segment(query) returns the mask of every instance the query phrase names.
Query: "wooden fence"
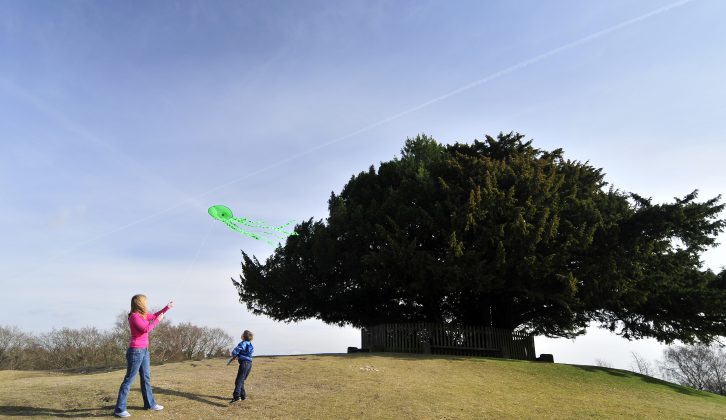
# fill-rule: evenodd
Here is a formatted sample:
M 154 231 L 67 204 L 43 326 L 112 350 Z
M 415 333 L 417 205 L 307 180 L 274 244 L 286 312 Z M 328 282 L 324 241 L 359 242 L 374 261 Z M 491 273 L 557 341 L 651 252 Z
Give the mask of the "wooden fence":
M 533 336 L 514 332 L 507 330 L 481 326 L 455 326 L 433 323 L 412 323 L 408 324 L 382 324 L 362 329 L 362 348 L 375 352 L 398 352 L 497 357 L 531 360 L 536 359 Z

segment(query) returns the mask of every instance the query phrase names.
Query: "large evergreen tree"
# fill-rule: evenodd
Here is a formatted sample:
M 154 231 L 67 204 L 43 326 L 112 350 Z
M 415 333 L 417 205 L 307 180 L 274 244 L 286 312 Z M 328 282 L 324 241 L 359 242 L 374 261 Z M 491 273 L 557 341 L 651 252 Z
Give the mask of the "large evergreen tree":
M 726 225 L 718 216 L 724 206 L 719 197 L 699 202 L 695 191 L 671 203 L 655 204 L 641 196 L 608 188 L 602 170 L 581 162 L 564 159 L 561 148 L 550 152 L 536 149 L 519 134 L 501 135 L 471 144 L 442 145 L 424 135 L 407 141 L 400 157 L 352 177 L 339 195 L 330 194 L 328 221 L 307 221 L 295 227 L 296 233 L 263 264 L 243 253 L 242 274 L 236 285 L 241 300 L 252 312 L 288 322 L 316 317 L 328 323 L 363 326 L 386 322 L 434 321 L 493 326 L 551 336 L 572 337 L 582 333 L 591 320 L 628 338 L 653 337 L 661 341 L 710 341 L 726 332 L 726 275 L 702 269 L 700 254 L 715 243 L 715 237 Z

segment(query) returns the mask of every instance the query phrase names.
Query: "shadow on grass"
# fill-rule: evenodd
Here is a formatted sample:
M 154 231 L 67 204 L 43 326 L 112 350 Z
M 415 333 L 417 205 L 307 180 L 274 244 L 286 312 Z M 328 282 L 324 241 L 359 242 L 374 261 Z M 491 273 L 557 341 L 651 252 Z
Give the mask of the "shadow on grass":
M 649 376 L 627 371 L 617 369 L 586 365 L 566 365 L 590 372 L 602 372 L 614 376 L 623 378 L 632 377 L 636 377 L 647 383 L 667 387 L 676 392 L 687 395 L 705 398 L 717 397 L 719 395 L 676 384 Z M 368 352 L 370 353 L 333 354 L 326 357 L 361 357 L 372 356 L 387 357 L 400 360 L 470 360 L 485 361 L 508 362 L 515 362 L 519 363 L 524 362 L 538 362 L 531 360 L 509 359 L 494 357 L 458 356 L 426 354 L 410 353 Z
M 60 418 L 106 417 L 111 417 L 114 409 L 113 405 L 92 408 L 58 409 L 37 407 L 19 406 L 0 406 L 0 416 L 15 417 L 15 416 L 24 417 L 29 417 L 44 416 Z M 143 407 L 128 407 L 132 410 L 143 410 Z
M 355 353 L 329 353 L 307 354 L 283 355 L 273 355 L 257 356 L 256 359 L 265 359 L 272 361 L 277 358 L 294 358 L 298 360 L 305 360 L 308 358 L 311 360 L 321 360 L 321 357 L 332 358 L 343 358 L 347 359 L 371 357 L 384 357 L 399 360 L 413 361 L 424 360 L 439 360 L 460 361 L 464 360 L 469 361 L 489 361 L 522 363 L 523 362 L 535 362 L 535 360 L 511 359 L 489 356 L 442 355 L 438 354 L 410 353 L 383 352 L 359 352 Z
M 227 407 L 229 404 L 222 404 L 211 400 L 213 399 L 220 400 L 228 400 L 228 398 L 217 396 L 203 395 L 162 388 L 155 386 L 154 385 L 153 390 L 154 394 L 158 394 L 167 395 L 185 398 L 194 401 L 199 402 L 218 407 Z
M 53 372 L 68 374 L 77 374 L 88 375 L 106 373 L 115 371 L 126 370 L 126 365 L 112 365 L 110 366 L 95 366 L 53 370 Z
M 463 360 L 486 361 L 488 360 L 502 362 L 528 362 L 529 360 L 510 359 L 490 356 L 476 356 L 454 355 L 425 354 L 419 353 L 404 353 L 382 352 L 368 352 L 364 353 L 341 354 L 339 357 L 364 357 L 369 356 L 386 357 L 399 360 L 406 360 L 410 361 L 421 360 L 442 360 L 459 361 Z
M 683 394 L 701 397 L 709 398 L 713 397 L 717 397 L 719 395 L 708 392 L 697 390 L 693 388 L 687 387 L 644 375 L 633 373 L 633 375 L 638 377 L 645 382 L 650 383 L 656 385 L 666 386 L 678 392 Z
M 482 361 L 487 360 L 509 362 L 535 362 L 535 360 L 519 359 L 511 359 L 492 356 L 447 355 L 443 354 L 408 353 L 386 352 L 357 352 L 355 353 L 319 353 L 301 354 L 279 355 L 269 355 L 255 356 L 255 359 L 265 359 L 268 361 L 273 361 L 278 358 L 294 358 L 298 360 L 321 360 L 322 357 L 329 358 L 345 358 L 384 357 L 394 358 L 402 360 L 480 360 Z
M 706 397 L 710 397 L 709 393 L 673 383 L 637 373 L 615 369 L 596 366 L 580 365 L 568 365 L 576 368 L 590 372 L 603 372 L 613 376 L 624 377 L 636 377 L 647 383 L 668 387 L 674 391 L 691 396 Z M 713 394 L 714 397 L 717 394 Z
M 597 366 L 583 365 L 568 365 L 576 368 L 590 372 L 599 372 L 606 373 L 613 376 L 622 377 L 627 377 L 632 376 L 632 372 L 624 372 L 616 369 Z

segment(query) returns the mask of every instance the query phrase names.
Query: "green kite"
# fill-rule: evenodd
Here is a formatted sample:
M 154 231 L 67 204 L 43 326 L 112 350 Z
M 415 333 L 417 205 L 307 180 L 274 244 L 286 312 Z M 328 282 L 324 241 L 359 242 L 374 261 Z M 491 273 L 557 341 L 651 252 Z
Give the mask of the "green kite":
M 272 226 L 260 221 L 254 221 L 244 218 L 238 218 L 234 217 L 232 211 L 227 207 L 223 205 L 215 205 L 208 208 L 208 213 L 214 218 L 224 223 L 231 229 L 235 231 L 257 240 L 263 240 L 272 246 L 276 246 L 276 244 L 260 235 L 264 235 L 281 241 L 290 236 L 297 236 L 296 232 L 285 230 L 287 226 L 291 225 L 294 221 L 290 221 L 284 225 L 278 226 Z M 258 229 L 260 232 L 252 232 L 242 228 L 242 226 L 247 228 Z

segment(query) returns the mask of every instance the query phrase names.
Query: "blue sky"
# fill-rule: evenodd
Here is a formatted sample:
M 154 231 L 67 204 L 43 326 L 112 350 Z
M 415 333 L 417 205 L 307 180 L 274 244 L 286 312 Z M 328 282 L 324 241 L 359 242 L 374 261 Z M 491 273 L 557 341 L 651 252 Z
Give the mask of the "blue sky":
M 314 320 L 288 325 L 252 316 L 238 302 L 229 278 L 238 275 L 241 249 L 264 260 L 272 248 L 227 230 L 205 214 L 211 204 L 226 204 L 238 215 L 273 223 L 326 217 L 329 192 L 339 191 L 351 175 L 397 155 L 405 139 L 425 132 L 443 143 L 464 142 L 499 132 L 519 131 L 543 149 L 565 148 L 566 156 L 602 167 L 613 186 L 664 201 L 699 188 L 703 199 L 723 193 L 726 177 L 721 161 L 725 154 L 726 98 L 726 28 L 722 24 L 726 3 L 715 0 L 672 1 L 501 1 L 402 1 L 174 2 L 0 1 L 0 282 L 0 322 L 37 332 L 65 326 L 110 326 L 134 293 L 145 292 L 153 304 L 177 299 L 171 319 L 223 327 L 236 337 L 243 328 L 255 330 L 260 353 L 335 352 L 360 343 L 356 329 L 328 327 Z M 538 353 L 554 353 L 557 362 L 590 363 L 600 358 L 627 369 L 631 350 L 657 359 L 662 347 L 653 341 L 629 342 L 596 329 L 574 341 L 537 339 Z M 705 266 L 718 270 L 726 262 L 726 248 L 721 246 L 704 255 Z

